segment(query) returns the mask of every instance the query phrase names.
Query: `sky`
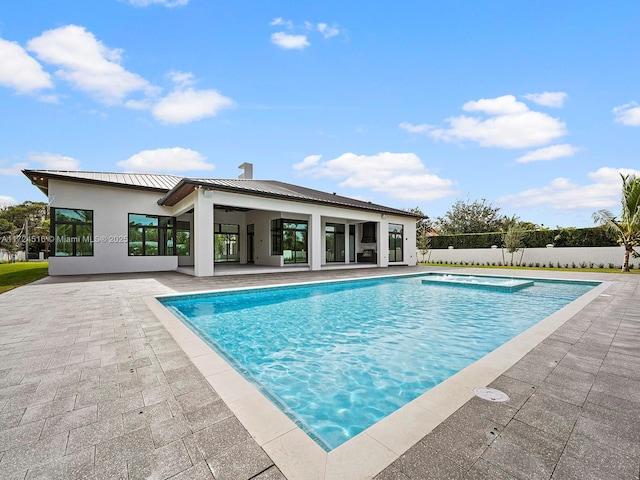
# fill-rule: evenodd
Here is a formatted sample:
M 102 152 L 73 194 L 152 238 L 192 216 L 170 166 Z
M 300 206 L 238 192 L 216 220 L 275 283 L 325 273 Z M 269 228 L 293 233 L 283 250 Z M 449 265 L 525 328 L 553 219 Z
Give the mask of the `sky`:
M 164 173 L 203 178 L 238 178 L 242 162 L 254 164 L 254 179 L 282 181 L 401 209 L 419 208 L 432 219 L 443 215 L 457 201 L 487 200 L 503 214 L 550 228 L 593 226 L 592 213 L 602 208 L 620 214 L 621 174 L 640 175 L 640 1 L 599 2 L 540 0 L 535 2 L 487 1 L 324 2 L 175 0 L 6 0 L 0 3 L 0 205 L 47 199 L 20 171 L 26 169 Z

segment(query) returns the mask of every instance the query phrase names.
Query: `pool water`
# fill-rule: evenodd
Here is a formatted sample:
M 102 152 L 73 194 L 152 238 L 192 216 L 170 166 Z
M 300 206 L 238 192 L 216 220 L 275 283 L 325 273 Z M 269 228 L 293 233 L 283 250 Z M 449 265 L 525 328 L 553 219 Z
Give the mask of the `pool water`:
M 599 283 L 535 280 L 531 286 L 518 290 L 504 290 L 461 288 L 438 282 L 421 282 L 432 275 L 427 274 L 201 294 L 160 297 L 160 301 L 265 394 L 326 450 L 330 451 L 585 293 Z

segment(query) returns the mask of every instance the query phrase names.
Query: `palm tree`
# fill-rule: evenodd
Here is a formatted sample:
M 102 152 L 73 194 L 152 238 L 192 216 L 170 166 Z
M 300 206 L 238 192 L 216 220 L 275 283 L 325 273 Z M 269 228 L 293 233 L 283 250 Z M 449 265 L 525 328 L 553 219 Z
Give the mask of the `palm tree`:
M 623 183 L 622 192 L 622 208 L 621 219 L 618 221 L 614 215 L 608 210 L 599 210 L 593 214 L 594 221 L 606 227 L 613 233 L 618 236 L 618 243 L 624 246 L 625 250 L 622 272 L 629 272 L 629 260 L 631 255 L 635 258 L 640 257 L 640 253 L 633 248 L 640 245 L 640 179 L 630 175 L 621 175 Z

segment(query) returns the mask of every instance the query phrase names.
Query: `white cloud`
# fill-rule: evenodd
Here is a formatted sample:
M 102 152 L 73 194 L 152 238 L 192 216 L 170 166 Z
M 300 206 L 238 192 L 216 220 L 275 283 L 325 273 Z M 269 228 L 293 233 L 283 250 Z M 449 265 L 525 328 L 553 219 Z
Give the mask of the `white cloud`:
M 426 133 L 435 127 L 427 124 L 414 125 L 407 122 L 403 122 L 399 124 L 399 128 L 401 128 L 411 133 Z
M 430 200 L 442 198 L 456 194 L 451 180 L 441 178 L 427 170 L 418 156 L 412 153 L 402 153 L 382 152 L 371 156 L 346 153 L 334 159 L 323 162 L 320 161 L 320 156 L 315 155 L 308 157 L 294 167 L 313 177 L 324 177 L 338 179 L 344 179 L 339 183 L 340 187 L 369 189 L 389 195 L 390 197 L 408 200 Z
M 331 26 L 330 26 L 326 23 L 317 23 L 317 29 L 323 36 L 326 39 L 330 38 L 339 34 L 340 34 L 340 30 L 335 25 Z
M 276 32 L 271 35 L 271 39 L 272 43 L 284 49 L 303 49 L 311 45 L 307 39 L 306 35 L 289 34 L 285 32 Z
M 631 102 L 624 105 L 613 108 L 613 112 L 615 117 L 615 121 L 624 125 L 631 126 L 640 126 L 640 106 L 635 102 Z
M 482 99 L 475 101 L 470 101 L 464 104 L 462 108 L 466 111 L 477 112 L 483 112 L 489 115 L 513 115 L 526 113 L 530 110 L 524 103 L 517 101 L 513 95 L 506 95 L 500 97 L 489 99 Z
M 148 95 L 156 94 L 157 89 L 151 86 L 148 81 L 136 74 L 127 71 L 120 65 L 122 51 L 118 49 L 109 49 L 82 26 L 69 25 L 55 29 L 46 31 L 41 35 L 29 41 L 27 45 L 28 50 L 35 52 L 39 60 L 58 66 L 56 76 L 67 81 L 77 88 L 89 93 L 107 104 L 119 103 L 127 96 L 134 92 L 141 91 Z
M 558 108 L 563 107 L 565 99 L 567 98 L 567 94 L 564 92 L 545 92 L 541 93 L 528 94 L 524 95 L 523 94 L 523 98 L 530 100 L 537 104 L 549 107 Z
M 26 52 L 19 44 L 5 40 L 0 37 L 0 85 L 6 86 L 13 89 L 20 94 L 32 93 L 53 87 L 50 75 L 42 69 L 41 65 Z
M 485 113 L 490 118 L 463 115 L 447 119 L 450 128 L 439 128 L 431 130 L 430 135 L 434 138 L 449 142 L 458 141 L 471 141 L 485 147 L 514 148 L 524 148 L 542 145 L 567 134 L 565 123 L 544 113 L 532 111 L 523 103 L 517 101 L 513 95 L 506 95 L 501 97 L 467 102 L 463 107 L 464 111 Z
M 547 161 L 565 157 L 570 157 L 582 149 L 578 147 L 575 147 L 569 144 L 562 144 L 560 145 L 555 145 L 538 149 L 534 151 L 526 153 L 526 154 L 516 159 L 516 163 L 526 163 L 538 161 Z
M 146 7 L 150 5 L 157 4 L 165 6 L 170 8 L 175 7 L 184 6 L 188 4 L 189 0 L 128 0 L 128 3 L 134 6 L 139 7 Z
M 497 202 L 515 208 L 534 208 L 545 207 L 553 210 L 562 211 L 585 209 L 596 210 L 606 208 L 610 209 L 620 204 L 621 188 L 621 181 L 620 174 L 626 175 L 630 174 L 640 177 L 640 170 L 621 168 L 604 167 L 588 174 L 591 184 L 579 185 L 565 178 L 557 178 L 551 181 L 547 186 L 529 189 L 519 193 L 498 198 Z
M 215 90 L 195 90 L 191 87 L 183 90 L 177 90 L 171 93 L 159 101 L 153 108 L 152 112 L 154 117 L 168 123 L 186 123 L 216 115 L 220 110 L 233 106 L 234 102 L 229 98 L 222 95 Z
M 26 162 L 20 162 L 14 164 L 7 168 L 0 168 L 0 175 L 12 176 L 16 176 L 20 175 L 22 170 L 29 167 L 29 164 Z
M 164 172 L 177 172 L 199 170 L 213 170 L 216 166 L 206 162 L 206 158 L 198 152 L 190 149 L 176 147 L 151 150 L 145 150 L 138 153 L 123 161 L 117 162 L 117 166 L 131 172 L 151 172 L 155 173 Z
M 29 160 L 40 164 L 44 169 L 57 170 L 64 170 L 69 171 L 78 170 L 80 166 L 80 162 L 74 158 L 58 154 L 48 153 L 31 153 L 28 157 Z
M 297 163 L 292 166 L 296 170 L 303 170 L 313 166 L 317 165 L 322 157 L 322 155 L 310 155 L 306 157 L 305 157 L 302 162 Z
M 288 29 L 293 29 L 293 23 L 290 21 L 284 21 L 282 17 L 278 17 L 276 18 L 270 22 L 270 26 L 283 26 Z
M 177 88 L 185 88 L 194 84 L 195 82 L 194 76 L 192 73 L 188 72 L 174 71 L 170 71 L 167 75 L 176 85 Z
M 316 24 L 305 20 L 302 25 L 294 26 L 293 22 L 289 20 L 285 20 L 281 17 L 277 17 L 270 22 L 270 26 L 282 27 L 290 32 L 303 30 L 304 34 L 288 33 L 284 31 L 276 32 L 271 35 L 271 42 L 276 45 L 284 49 L 297 49 L 301 50 L 311 45 L 307 36 L 317 32 L 321 34 L 324 39 L 328 39 L 338 35 L 342 32 L 336 24 L 330 25 L 325 22 L 320 22 Z
M 15 205 L 18 203 L 15 199 L 9 196 L 4 195 L 0 195 L 0 206 L 4 206 Z
M 40 168 L 50 170 L 78 170 L 80 167 L 80 162 L 74 158 L 57 154 L 43 152 L 41 153 L 30 153 L 27 157 L 28 161 L 16 163 L 7 168 L 0 168 L 0 175 L 15 176 L 20 175 L 23 169 L 34 168 L 33 164 L 34 162 L 38 164 L 37 168 Z

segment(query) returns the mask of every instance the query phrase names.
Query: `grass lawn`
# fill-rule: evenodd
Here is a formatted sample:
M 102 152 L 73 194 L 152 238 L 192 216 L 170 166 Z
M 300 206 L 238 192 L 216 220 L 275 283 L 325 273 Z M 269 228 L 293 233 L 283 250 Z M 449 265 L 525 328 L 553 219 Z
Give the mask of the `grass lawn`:
M 48 262 L 19 262 L 17 263 L 0 264 L 0 294 L 7 291 L 45 277 L 48 275 Z

